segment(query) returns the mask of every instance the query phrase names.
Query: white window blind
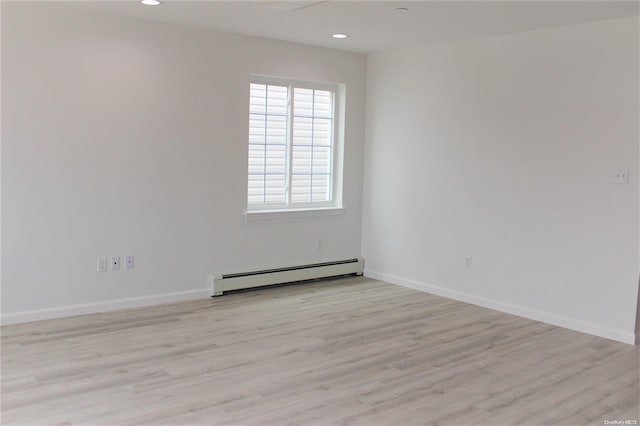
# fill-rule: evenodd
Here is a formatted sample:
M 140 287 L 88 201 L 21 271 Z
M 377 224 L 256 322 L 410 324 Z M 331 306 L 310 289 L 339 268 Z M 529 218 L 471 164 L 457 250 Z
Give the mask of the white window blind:
M 250 86 L 250 107 L 248 149 L 248 210 L 291 208 L 320 207 L 331 206 L 334 198 L 333 178 L 334 152 L 334 114 L 335 90 L 312 87 L 290 83 L 273 83 L 252 82 Z

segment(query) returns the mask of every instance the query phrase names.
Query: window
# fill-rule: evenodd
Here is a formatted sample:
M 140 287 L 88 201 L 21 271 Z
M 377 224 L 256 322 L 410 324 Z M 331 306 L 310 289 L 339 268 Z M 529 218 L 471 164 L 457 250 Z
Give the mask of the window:
M 248 211 L 307 209 L 338 207 L 336 162 L 336 108 L 337 86 L 262 78 L 254 78 L 250 85 L 250 101 L 248 151 Z

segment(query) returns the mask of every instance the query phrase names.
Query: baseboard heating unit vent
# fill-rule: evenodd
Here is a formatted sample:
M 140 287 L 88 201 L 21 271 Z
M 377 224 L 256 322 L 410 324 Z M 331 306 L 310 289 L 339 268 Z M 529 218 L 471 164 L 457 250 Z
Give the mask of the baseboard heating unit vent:
M 269 285 L 287 283 L 348 275 L 362 275 L 364 268 L 364 259 L 360 257 L 351 259 L 290 267 L 266 270 L 238 273 L 227 274 L 211 277 L 212 285 L 212 296 L 218 296 L 222 295 L 224 291 L 228 291 L 265 286 Z

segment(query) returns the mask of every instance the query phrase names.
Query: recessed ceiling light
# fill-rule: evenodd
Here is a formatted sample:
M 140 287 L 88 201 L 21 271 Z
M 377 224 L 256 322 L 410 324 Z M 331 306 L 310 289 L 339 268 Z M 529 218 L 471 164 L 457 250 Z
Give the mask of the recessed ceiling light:
M 141 2 L 143 5 L 154 6 L 160 5 L 160 1 L 158 0 L 141 0 Z
M 335 33 L 337 34 L 333 34 L 332 37 L 338 39 L 344 39 L 350 37 L 346 34 L 340 33 Z

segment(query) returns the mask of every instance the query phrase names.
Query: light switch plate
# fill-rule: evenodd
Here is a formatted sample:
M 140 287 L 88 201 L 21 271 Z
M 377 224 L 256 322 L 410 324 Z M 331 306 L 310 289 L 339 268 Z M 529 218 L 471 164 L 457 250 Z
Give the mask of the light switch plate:
M 629 180 L 629 169 L 615 169 L 611 171 L 611 183 L 616 184 L 621 184 L 625 185 L 628 184 Z

